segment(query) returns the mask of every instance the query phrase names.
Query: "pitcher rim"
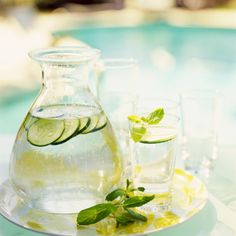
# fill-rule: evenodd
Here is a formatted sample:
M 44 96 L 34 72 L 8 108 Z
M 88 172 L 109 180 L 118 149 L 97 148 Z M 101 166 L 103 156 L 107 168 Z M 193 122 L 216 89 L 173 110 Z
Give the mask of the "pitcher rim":
M 100 56 L 101 52 L 99 49 L 92 48 L 88 46 L 63 46 L 61 47 L 53 47 L 41 48 L 33 50 L 28 53 L 29 57 L 36 61 L 40 63 L 64 64 L 67 63 L 77 63 L 86 62 L 91 60 L 96 59 Z

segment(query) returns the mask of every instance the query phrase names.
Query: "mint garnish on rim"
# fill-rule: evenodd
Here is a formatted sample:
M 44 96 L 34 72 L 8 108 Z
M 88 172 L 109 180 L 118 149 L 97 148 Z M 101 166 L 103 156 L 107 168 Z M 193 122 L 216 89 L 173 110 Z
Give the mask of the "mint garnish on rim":
M 164 109 L 162 108 L 158 108 L 156 109 L 145 117 L 144 116 L 140 117 L 136 115 L 132 115 L 128 116 L 128 118 L 131 122 L 135 123 L 135 126 L 132 127 L 130 131 L 131 136 L 134 141 L 135 142 L 139 142 L 147 131 L 147 126 L 149 125 L 153 125 L 157 124 L 163 119 L 164 115 Z

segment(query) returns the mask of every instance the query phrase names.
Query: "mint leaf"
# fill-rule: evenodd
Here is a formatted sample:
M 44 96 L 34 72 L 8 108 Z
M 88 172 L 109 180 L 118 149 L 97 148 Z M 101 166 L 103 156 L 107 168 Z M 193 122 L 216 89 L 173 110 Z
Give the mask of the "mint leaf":
M 145 191 L 145 188 L 143 187 L 138 187 L 137 190 L 143 192 Z
M 128 191 L 131 192 L 137 191 L 144 192 L 145 190 L 145 188 L 143 187 L 139 187 L 137 188 L 132 188 Z
M 152 196 L 137 196 L 129 198 L 124 201 L 123 205 L 125 208 L 129 208 L 138 207 L 143 205 L 154 199 L 155 195 L 150 195 Z
M 125 212 L 126 213 L 122 213 L 122 214 L 116 216 L 117 225 L 119 226 L 119 224 L 124 225 L 126 225 L 134 222 L 135 220 L 131 217 L 130 216 L 130 215 Z
M 129 216 L 130 217 L 135 220 L 139 220 L 145 222 L 147 221 L 147 217 L 145 217 L 145 216 L 134 211 L 130 209 L 126 208 L 125 210 L 128 212 Z
M 89 208 L 80 211 L 77 217 L 77 223 L 80 225 L 87 225 L 96 223 L 110 215 L 110 214 L 115 212 L 117 209 L 117 208 L 114 204 L 110 203 L 106 203 L 102 204 L 99 204 Z
M 148 119 L 144 117 L 141 117 L 141 120 L 146 123 L 148 123 Z
M 146 118 L 144 117 L 142 117 L 142 121 L 143 120 L 149 124 L 157 124 L 163 119 L 164 115 L 164 110 L 163 108 L 159 108 L 155 110 L 149 114 Z
M 119 226 L 120 225 L 127 225 L 136 221 L 141 221 L 145 222 L 147 221 L 147 217 L 145 217 L 145 216 L 138 213 L 132 210 L 125 208 L 125 211 L 127 211 L 122 213 L 122 214 L 116 216 L 117 225 Z
M 135 115 L 132 115 L 128 116 L 128 119 L 132 122 L 139 123 L 143 120 L 141 118 Z
M 141 140 L 143 136 L 146 132 L 146 128 L 142 126 L 141 127 L 137 127 L 133 126 L 130 131 L 131 138 L 132 138 L 134 142 L 137 142 Z
M 112 201 L 121 196 L 124 196 L 126 193 L 126 191 L 122 189 L 119 188 L 115 190 L 110 193 L 106 196 L 106 200 L 108 201 Z
M 134 115 L 128 116 L 128 119 L 132 122 L 137 124 L 138 125 L 133 125 L 130 131 L 131 138 L 132 138 L 134 142 L 139 142 L 142 138 L 145 133 L 146 133 L 148 125 L 152 125 L 157 124 L 163 119 L 164 115 L 164 110 L 163 108 L 159 108 L 147 115 L 149 116 L 145 117 L 141 117 Z
M 126 179 L 126 190 L 128 190 L 130 185 L 131 185 L 131 181 L 130 183 L 129 179 Z

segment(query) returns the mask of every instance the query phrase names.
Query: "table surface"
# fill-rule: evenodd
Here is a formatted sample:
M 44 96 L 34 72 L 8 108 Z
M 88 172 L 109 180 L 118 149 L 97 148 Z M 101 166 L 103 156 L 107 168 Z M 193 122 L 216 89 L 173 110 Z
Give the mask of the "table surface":
M 207 202 L 206 206 L 196 215 L 188 221 L 177 226 L 161 232 L 151 235 L 166 236 L 174 235 L 177 236 L 189 235 L 194 236 L 221 236 L 225 235 L 230 236 L 236 236 L 236 174 L 235 170 L 236 158 L 236 148 L 228 146 L 229 147 L 221 146 L 219 161 L 216 163 L 216 167 L 214 172 L 208 181 L 207 186 L 210 194 L 210 198 Z M 8 167 L 9 159 L 14 139 L 14 135 L 0 135 L 0 142 L 1 146 L 0 153 L 0 182 L 2 182 L 8 178 Z M 0 217 L 0 236 L 13 236 L 18 235 L 31 236 L 42 235 L 40 234 L 31 232 L 21 228 L 9 222 L 2 217 Z

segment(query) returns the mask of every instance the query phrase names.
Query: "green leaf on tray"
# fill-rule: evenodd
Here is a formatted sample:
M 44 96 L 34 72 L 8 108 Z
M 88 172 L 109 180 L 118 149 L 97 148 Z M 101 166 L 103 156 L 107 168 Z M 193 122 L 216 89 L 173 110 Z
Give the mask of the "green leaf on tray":
M 130 182 L 128 178 L 126 181 L 126 190 L 128 190 L 132 182 L 131 181 Z
M 140 221 L 145 222 L 147 221 L 147 217 L 135 211 L 135 209 L 128 209 L 133 208 L 141 206 L 151 201 L 156 195 L 146 196 L 134 196 L 135 191 L 139 191 L 144 192 L 146 188 L 142 187 L 133 188 L 131 180 L 126 179 L 126 189 L 122 188 L 118 188 L 109 193 L 106 197 L 107 202 L 90 207 L 79 212 L 77 216 L 77 225 L 87 225 L 94 224 L 102 220 L 107 217 L 109 217 L 116 221 L 117 228 L 120 225 L 125 225 L 130 224 L 136 221 Z
M 137 190 L 143 192 L 145 191 L 145 188 L 143 187 L 138 187 Z
M 120 188 L 119 188 L 115 190 L 110 193 L 106 196 L 106 200 L 108 201 L 112 201 L 121 196 L 124 196 L 126 193 L 126 191 Z
M 102 203 L 104 204 L 99 204 L 89 208 L 80 211 L 77 217 L 77 223 L 80 225 L 87 225 L 96 223 L 110 215 L 110 214 L 115 212 L 117 209 L 117 208 L 114 204 L 110 203 Z
M 117 225 L 119 226 L 119 224 L 124 225 L 126 225 L 130 223 L 133 223 L 135 220 L 130 217 L 130 215 L 125 212 L 123 214 L 116 216 Z
M 131 218 L 137 220 L 139 220 L 145 222 L 147 221 L 147 217 L 141 214 L 137 213 L 137 212 L 127 208 L 124 209 L 128 212 L 128 213 Z
M 123 204 L 125 208 L 129 208 L 138 207 L 143 205 L 154 199 L 155 195 L 152 195 L 148 196 L 136 196 L 126 199 Z

